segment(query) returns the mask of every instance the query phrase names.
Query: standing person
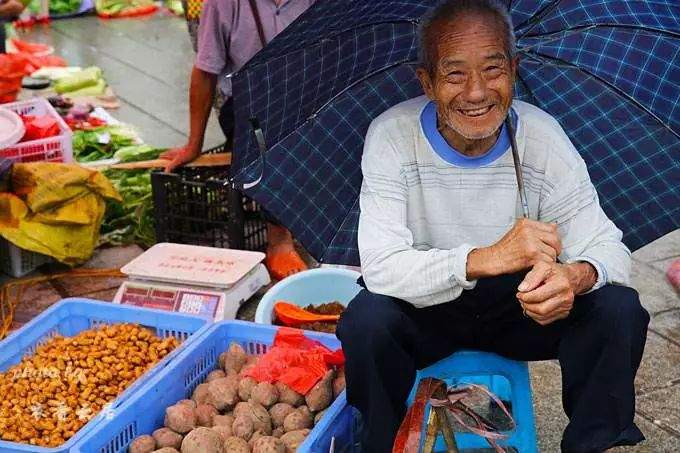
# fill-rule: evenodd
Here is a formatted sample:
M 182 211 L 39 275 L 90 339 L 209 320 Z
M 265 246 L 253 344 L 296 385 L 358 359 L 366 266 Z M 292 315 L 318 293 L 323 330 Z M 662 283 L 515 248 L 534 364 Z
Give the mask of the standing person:
M 367 132 L 362 163 L 364 180 L 361 191 L 358 242 L 365 288 L 351 301 L 336 330 L 346 357 L 347 401 L 361 411 L 365 424 L 362 446 L 369 453 L 389 453 L 406 409 L 406 400 L 418 370 L 463 348 L 491 351 L 516 360 L 559 360 L 562 371 L 562 401 L 569 420 L 560 443 L 563 452 L 594 453 L 619 445 L 633 445 L 645 439 L 635 423 L 635 377 L 644 349 L 649 318 L 630 282 L 631 253 L 621 241 L 622 233 L 603 212 L 585 163 L 555 118 L 531 104 L 512 99 L 517 67 L 512 23 L 506 7 L 497 0 L 448 0 L 421 22 L 421 65 L 417 73 L 426 95 L 398 104 L 375 119 Z M 521 218 L 521 211 L 509 135 L 514 128 L 531 218 Z
M 315 0 L 205 0 L 199 23 L 196 60 L 192 70 L 189 94 L 190 101 L 190 130 L 188 142 L 183 146 L 164 153 L 161 157 L 170 160 L 164 171 L 168 172 L 198 157 L 202 149 L 206 127 L 216 93 L 218 87 L 225 101 L 220 111 L 219 122 L 229 144 L 233 143 L 234 114 L 231 81 L 228 76 L 239 69 L 271 40 L 313 4 Z M 281 279 L 306 269 L 306 265 L 295 249 L 292 234 L 282 226 L 269 221 L 268 230 L 267 267 L 274 278 Z
M 5 22 L 8 22 L 18 17 L 25 7 L 19 0 L 0 0 L 0 53 L 6 53 L 5 44 L 6 46 Z

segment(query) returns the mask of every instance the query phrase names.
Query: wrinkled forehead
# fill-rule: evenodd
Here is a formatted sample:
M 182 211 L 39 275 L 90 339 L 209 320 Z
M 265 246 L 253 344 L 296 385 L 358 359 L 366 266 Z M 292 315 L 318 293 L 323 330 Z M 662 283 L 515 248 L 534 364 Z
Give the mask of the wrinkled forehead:
M 448 66 L 452 64 L 474 64 L 488 59 L 507 60 L 509 56 L 507 39 L 503 24 L 496 18 L 488 15 L 470 14 L 464 14 L 449 21 L 437 24 L 434 30 L 433 45 L 437 59 L 434 63 L 438 67 L 444 65 Z

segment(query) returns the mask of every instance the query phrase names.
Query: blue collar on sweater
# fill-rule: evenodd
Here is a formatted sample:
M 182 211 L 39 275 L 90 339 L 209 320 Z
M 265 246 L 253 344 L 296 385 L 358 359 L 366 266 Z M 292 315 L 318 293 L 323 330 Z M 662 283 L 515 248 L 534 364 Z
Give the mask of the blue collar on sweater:
M 420 117 L 421 126 L 426 138 L 434 150 L 442 159 L 451 164 L 459 167 L 470 168 L 477 168 L 491 163 L 503 155 L 511 146 L 509 135 L 505 123 L 503 123 L 501 131 L 496 142 L 491 149 L 482 155 L 474 157 L 467 156 L 450 146 L 437 128 L 437 121 L 436 106 L 434 102 L 430 101 L 423 110 Z M 511 120 L 517 130 L 517 115 L 512 108 L 510 111 Z

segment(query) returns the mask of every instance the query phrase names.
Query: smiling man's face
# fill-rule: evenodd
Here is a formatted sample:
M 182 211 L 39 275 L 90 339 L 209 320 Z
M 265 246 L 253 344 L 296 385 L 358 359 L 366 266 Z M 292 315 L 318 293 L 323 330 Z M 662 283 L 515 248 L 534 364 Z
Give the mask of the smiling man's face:
M 509 57 L 502 31 L 491 19 L 475 15 L 464 15 L 452 22 L 439 26 L 433 64 L 433 69 L 422 68 L 418 70 L 418 76 L 428 97 L 436 102 L 440 130 L 448 141 L 463 142 L 469 146 L 471 141 L 488 141 L 496 138 L 496 133 L 506 117 L 512 101 L 514 77 L 516 62 Z

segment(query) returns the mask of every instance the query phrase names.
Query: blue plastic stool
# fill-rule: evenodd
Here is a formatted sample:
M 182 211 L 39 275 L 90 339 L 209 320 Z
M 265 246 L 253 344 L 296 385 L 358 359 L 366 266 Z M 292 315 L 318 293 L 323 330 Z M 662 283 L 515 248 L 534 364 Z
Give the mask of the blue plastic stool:
M 416 378 L 416 382 L 409 396 L 408 403 L 412 403 L 420 380 L 428 376 L 444 380 L 449 386 L 463 383 L 474 383 L 486 386 L 502 400 L 511 402 L 511 412 L 516 424 L 515 430 L 505 433 L 510 436 L 498 445 L 516 448 L 520 453 L 538 453 L 533 409 L 532 394 L 527 363 L 507 359 L 495 354 L 476 351 L 460 351 L 418 372 Z M 456 433 L 456 440 L 459 449 L 478 448 L 488 448 L 488 442 L 481 437 L 471 433 Z M 447 451 L 443 440 L 440 435 L 435 447 L 435 451 Z

